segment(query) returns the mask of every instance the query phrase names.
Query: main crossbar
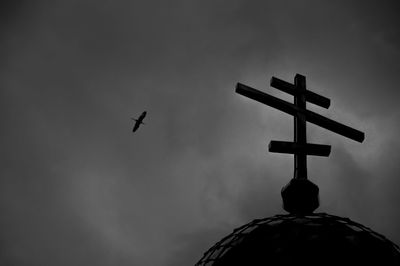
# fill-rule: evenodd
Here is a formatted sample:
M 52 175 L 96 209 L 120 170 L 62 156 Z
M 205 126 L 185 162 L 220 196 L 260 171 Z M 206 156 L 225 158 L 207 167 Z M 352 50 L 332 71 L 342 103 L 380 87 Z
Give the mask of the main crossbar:
M 365 136 L 363 132 L 357 130 L 345 125 L 330 119 L 308 110 L 299 109 L 295 105 L 260 91 L 240 83 L 237 83 L 236 90 L 237 93 L 254 100 L 263 103 L 286 113 L 294 116 L 298 113 L 303 113 L 305 116 L 307 121 L 314 124 L 356 141 L 363 142 Z

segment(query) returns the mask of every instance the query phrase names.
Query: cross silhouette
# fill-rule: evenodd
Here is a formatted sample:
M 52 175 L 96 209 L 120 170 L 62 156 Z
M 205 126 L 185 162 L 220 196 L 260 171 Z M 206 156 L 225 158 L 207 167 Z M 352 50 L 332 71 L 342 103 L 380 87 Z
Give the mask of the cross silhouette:
M 313 112 L 306 109 L 306 101 L 310 102 L 324 108 L 329 108 L 330 103 L 329 99 L 306 89 L 306 77 L 297 73 L 294 79 L 294 84 L 272 77 L 270 85 L 275 88 L 294 96 L 294 104 L 285 101 L 237 82 L 236 92 L 242 95 L 267 105 L 294 116 L 294 142 L 280 141 L 271 141 L 269 144 L 269 151 L 272 152 L 294 154 L 294 177 L 288 185 L 282 189 L 282 193 L 284 204 L 284 209 L 292 213 L 306 213 L 314 211 L 319 205 L 318 194 L 318 187 L 307 179 L 307 155 L 325 156 L 329 156 L 331 149 L 331 145 L 326 145 L 307 143 L 306 132 L 306 121 L 312 123 L 356 141 L 361 142 L 365 139 L 364 133 Z

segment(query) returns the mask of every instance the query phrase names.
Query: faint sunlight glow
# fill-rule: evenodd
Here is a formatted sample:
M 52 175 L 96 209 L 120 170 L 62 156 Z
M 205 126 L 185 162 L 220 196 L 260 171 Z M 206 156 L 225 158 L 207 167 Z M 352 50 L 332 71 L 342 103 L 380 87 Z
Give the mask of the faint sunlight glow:
M 348 140 L 341 140 L 343 147 L 352 146 L 346 149 L 359 164 L 369 168 L 372 170 L 377 167 L 380 161 L 379 158 L 383 158 L 384 153 L 388 152 L 387 149 L 390 145 L 390 142 L 396 138 L 396 133 L 393 129 L 393 125 L 395 125 L 399 119 L 400 114 L 396 113 L 389 116 L 382 116 L 378 115 L 366 117 L 361 117 L 354 114 L 350 111 L 343 108 L 334 111 L 334 115 L 345 121 L 352 126 L 364 132 L 365 134 L 365 139 L 362 145 Z

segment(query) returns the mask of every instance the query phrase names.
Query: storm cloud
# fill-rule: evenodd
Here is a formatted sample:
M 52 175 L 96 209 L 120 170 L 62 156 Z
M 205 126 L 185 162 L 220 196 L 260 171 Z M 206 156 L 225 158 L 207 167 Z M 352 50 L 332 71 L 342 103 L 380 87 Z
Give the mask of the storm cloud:
M 308 88 L 331 99 L 331 109 L 322 110 L 309 104 L 310 109 L 366 132 L 366 140 L 359 144 L 312 125 L 308 126 L 308 139 L 313 142 L 333 145 L 330 158 L 309 158 L 309 178 L 320 186 L 321 211 L 348 217 L 385 235 L 400 244 L 399 179 L 400 119 L 398 74 L 400 70 L 399 6 L 395 1 L 383 3 L 364 1 L 93 1 L 2 1 L 1 7 L 0 68 L 1 118 L 2 122 L 0 184 L 0 264 L 21 266 L 28 265 L 193 265 L 208 248 L 236 227 L 253 219 L 282 213 L 280 191 L 293 175 L 292 156 L 267 153 L 267 145 L 270 140 L 291 140 L 293 118 L 234 93 L 235 83 L 241 82 L 285 99 L 291 99 L 268 87 L 272 75 L 292 82 L 295 73 L 306 75 Z M 136 117 L 145 109 L 148 113 L 144 125 L 133 135 L 130 117 Z

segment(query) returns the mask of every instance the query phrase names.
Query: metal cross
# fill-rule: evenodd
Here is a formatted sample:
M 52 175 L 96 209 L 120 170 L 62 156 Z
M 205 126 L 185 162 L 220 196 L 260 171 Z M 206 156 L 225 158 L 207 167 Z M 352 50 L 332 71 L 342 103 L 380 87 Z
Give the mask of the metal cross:
M 324 156 L 329 156 L 331 148 L 330 145 L 324 145 L 307 143 L 306 136 L 306 121 L 312 123 L 349 138 L 359 142 L 363 141 L 365 137 L 363 132 L 357 130 L 327 118 L 306 109 L 306 101 L 310 102 L 325 108 L 329 108 L 330 104 L 329 99 L 306 89 L 306 80 L 304 75 L 296 74 L 293 84 L 287 82 L 274 77 L 271 80 L 271 86 L 294 96 L 294 104 L 285 101 L 242 84 L 238 83 L 236 87 L 236 92 L 242 95 L 262 103 L 294 116 L 294 142 L 278 141 L 271 141 L 269 145 L 269 152 L 286 153 L 294 154 L 295 173 L 294 178 L 303 179 L 307 179 L 307 155 Z
M 269 146 L 269 152 L 294 154 L 294 182 L 290 183 L 283 189 L 282 194 L 284 198 L 284 208 L 290 212 L 295 212 L 302 213 L 312 211 L 319 206 L 318 199 L 318 187 L 307 180 L 307 155 L 325 156 L 329 156 L 331 149 L 331 145 L 326 145 L 307 143 L 306 132 L 306 122 L 312 123 L 341 135 L 359 142 L 363 141 L 365 137 L 364 133 L 313 112 L 306 109 L 306 102 L 310 102 L 317 105 L 325 108 L 329 108 L 331 100 L 306 89 L 306 77 L 297 73 L 294 79 L 294 84 L 272 77 L 270 85 L 275 88 L 294 96 L 294 104 L 285 101 L 237 82 L 236 92 L 242 95 L 267 105 L 294 116 L 294 142 L 280 141 L 270 141 Z M 315 194 L 307 199 L 302 198 L 305 193 L 311 191 Z M 290 199 L 285 204 L 285 198 L 284 193 L 289 194 Z

